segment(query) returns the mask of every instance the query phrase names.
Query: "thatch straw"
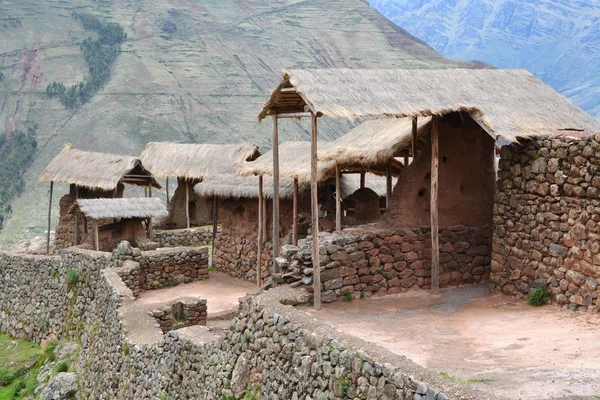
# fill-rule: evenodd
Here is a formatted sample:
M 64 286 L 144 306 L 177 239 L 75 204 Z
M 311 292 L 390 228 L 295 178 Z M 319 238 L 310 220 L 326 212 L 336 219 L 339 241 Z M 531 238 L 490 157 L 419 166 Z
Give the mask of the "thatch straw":
M 140 160 L 135 157 L 76 150 L 70 143 L 55 157 L 38 178 L 38 182 L 43 183 L 57 182 L 71 184 L 92 189 L 114 190 L 125 175 L 136 169 L 137 173 L 149 176 L 154 187 L 161 187 L 142 166 Z
M 167 209 L 163 202 L 158 198 L 104 198 L 100 199 L 79 199 L 71 209 L 71 213 L 81 212 L 87 217 L 93 219 L 123 218 L 130 219 L 160 218 L 168 215 Z
M 370 120 L 360 125 L 332 143 L 332 147 L 319 156 L 319 161 L 336 161 L 343 166 L 347 165 L 362 166 L 366 168 L 384 165 L 395 156 L 400 156 L 402 151 L 410 147 L 412 143 L 412 118 L 387 118 L 386 119 Z M 430 118 L 420 118 L 418 122 L 417 134 L 420 139 L 429 128 Z
M 200 179 L 210 176 L 222 174 L 234 174 L 241 162 L 253 160 L 260 155 L 257 145 L 249 143 L 229 144 L 224 145 L 212 144 L 185 144 L 158 142 L 150 142 L 140 157 L 145 166 L 155 175 L 163 178 L 172 177 L 178 177 L 188 179 Z
M 553 130 L 585 130 L 589 132 L 600 132 L 600 122 L 572 104 L 565 98 L 524 70 L 470 69 L 404 70 L 372 70 L 325 69 L 321 70 L 296 70 L 284 72 L 282 82 L 272 94 L 259 116 L 259 120 L 264 119 L 271 110 L 292 105 L 300 110 L 307 104 L 313 112 L 334 118 L 344 118 L 403 117 L 441 115 L 462 111 L 467 112 L 488 132 L 513 141 L 520 137 L 539 136 Z M 294 87 L 297 93 L 281 92 L 283 87 Z
M 258 198 L 258 176 L 218 175 L 206 178 L 201 182 L 195 185 L 194 189 L 197 195 L 206 197 L 235 198 L 249 198 L 251 199 Z M 289 179 L 280 179 L 280 199 L 289 199 L 293 198 L 293 180 Z M 266 198 L 273 198 L 273 184 L 272 177 L 266 176 L 263 179 L 263 196 Z M 299 186 L 299 191 L 303 193 L 310 187 L 305 184 Z

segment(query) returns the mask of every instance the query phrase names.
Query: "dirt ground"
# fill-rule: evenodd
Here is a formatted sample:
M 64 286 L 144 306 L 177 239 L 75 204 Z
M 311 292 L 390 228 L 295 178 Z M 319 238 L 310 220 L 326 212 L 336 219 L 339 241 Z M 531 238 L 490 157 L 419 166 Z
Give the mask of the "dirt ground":
M 432 370 L 451 375 L 458 381 L 513 399 L 533 399 L 600 398 L 600 342 L 597 337 L 600 330 L 600 315 L 572 311 L 549 306 L 536 308 L 513 298 L 488 294 L 486 284 L 444 290 L 440 296 L 431 296 L 428 292 L 418 291 L 392 296 L 326 304 L 320 312 L 310 308 L 304 309 L 307 313 L 343 331 L 384 347 Z

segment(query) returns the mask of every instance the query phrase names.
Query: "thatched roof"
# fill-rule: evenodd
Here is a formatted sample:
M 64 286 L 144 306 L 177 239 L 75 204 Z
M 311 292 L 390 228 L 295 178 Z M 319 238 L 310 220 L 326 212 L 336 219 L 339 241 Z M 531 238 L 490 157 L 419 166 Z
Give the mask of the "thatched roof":
M 412 118 L 387 118 L 367 121 L 347 133 L 333 142 L 330 148 L 319 156 L 319 161 L 336 161 L 343 166 L 348 165 L 360 165 L 367 168 L 383 165 L 395 156 L 410 155 L 403 152 L 411 146 L 412 140 Z M 419 118 L 417 125 L 417 138 L 422 138 L 429 128 L 431 118 Z
M 103 198 L 101 199 L 78 199 L 69 212 L 74 213 L 82 213 L 87 217 L 91 219 L 120 218 L 131 219 L 159 218 L 169 215 L 163 202 L 158 198 Z
M 144 186 L 150 184 L 158 189 L 162 187 L 143 166 L 140 160 L 135 157 L 77 150 L 71 145 L 67 145 L 50 163 L 38 178 L 38 182 L 43 183 L 57 182 L 71 184 L 92 189 L 114 190 L 120 182 Z M 127 178 L 127 174 L 136 174 L 135 178 Z
M 200 179 L 210 176 L 222 174 L 234 174 L 241 162 L 253 160 L 260 155 L 258 146 L 250 143 L 228 144 L 184 144 L 160 142 L 151 142 L 146 147 L 140 157 L 145 166 L 155 175 L 163 178 L 170 177 L 178 177 L 188 179 Z
M 210 197 L 217 196 L 221 198 L 258 198 L 258 176 L 217 175 L 206 178 L 201 182 L 194 186 L 194 190 L 199 196 Z M 293 179 L 280 179 L 280 199 L 289 199 L 293 198 Z M 273 181 L 271 176 L 265 176 L 263 179 L 263 196 L 267 198 L 273 198 Z M 303 192 L 310 188 L 305 184 L 299 187 L 299 191 Z
M 528 137 L 542 135 L 549 131 L 568 129 L 600 132 L 600 122 L 572 104 L 565 98 L 524 70 L 472 69 L 400 70 L 373 70 L 323 69 L 319 70 L 294 70 L 283 73 L 283 79 L 259 114 L 260 121 L 270 113 L 303 112 L 306 105 L 315 113 L 334 118 L 346 118 L 403 117 L 441 115 L 462 111 L 467 112 L 489 133 L 512 141 L 519 137 Z

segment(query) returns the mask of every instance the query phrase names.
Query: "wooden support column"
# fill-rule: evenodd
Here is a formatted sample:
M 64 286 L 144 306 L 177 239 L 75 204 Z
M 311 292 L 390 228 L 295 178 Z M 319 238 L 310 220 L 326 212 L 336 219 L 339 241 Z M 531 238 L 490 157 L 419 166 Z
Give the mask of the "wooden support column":
M 263 230 L 262 228 L 264 215 L 263 212 L 263 176 L 259 174 L 258 212 L 258 235 L 257 258 L 257 286 L 260 290 L 262 283 L 262 256 L 263 234 Z
M 88 221 L 86 216 L 84 214 L 83 219 L 84 229 L 84 233 L 87 237 L 88 231 Z
M 99 240 L 98 225 L 96 220 L 93 221 L 94 237 L 94 247 L 96 251 L 99 251 Z
M 438 199 L 438 186 L 439 162 L 438 116 L 432 116 L 431 143 L 431 189 L 430 204 L 431 226 L 432 252 L 431 290 L 432 294 L 439 294 L 439 240 Z
M 292 240 L 292 244 L 297 247 L 298 241 L 298 200 L 299 194 L 298 183 L 298 179 L 294 177 L 294 181 L 293 204 L 293 217 Z
M 185 201 L 186 221 L 186 226 L 189 230 L 190 227 L 190 223 L 189 206 L 189 182 L 186 178 L 185 197 Z M 213 213 L 214 215 L 214 211 L 213 209 Z
M 74 244 L 76 247 L 79 243 L 79 214 L 77 213 L 75 213 L 75 235 Z
M 168 206 L 169 200 L 169 177 L 167 177 L 166 180 L 166 200 Z
M 273 175 L 273 218 L 272 222 L 273 226 L 272 240 L 273 250 L 272 248 L 273 256 L 273 273 L 279 273 L 280 269 L 275 260 L 279 255 L 279 167 L 278 122 L 277 115 L 273 115 L 273 120 Z
M 404 156 L 404 167 L 408 166 L 409 162 L 409 158 L 408 156 Z
M 336 231 L 341 233 L 342 227 L 342 217 L 341 212 L 342 214 L 341 203 L 341 174 L 339 165 L 336 161 Z
M 318 165 L 317 155 L 318 147 L 317 141 L 318 137 L 317 116 L 313 113 L 311 114 L 312 124 L 311 149 L 311 204 L 312 226 L 312 255 L 313 273 L 314 295 L 314 306 L 316 310 L 321 309 L 321 283 L 320 268 L 319 245 L 319 228 L 318 224 L 319 220 L 318 197 L 317 191 Z
M 412 117 L 412 151 L 411 149 L 412 157 L 412 162 L 414 162 L 417 156 L 417 133 L 418 121 L 418 117 L 414 116 L 416 117 Z
M 50 255 L 50 240 L 51 220 L 52 199 L 53 195 L 53 182 L 54 184 L 53 180 L 50 185 L 49 200 L 48 221 L 47 242 L 47 246 L 46 253 Z
M 263 217 L 262 224 L 262 231 L 263 243 L 267 242 L 268 237 L 267 232 L 267 199 L 265 198 L 264 197 L 262 206 L 263 214 L 262 212 Z
M 149 186 L 148 189 L 148 197 L 151 198 L 152 196 L 152 186 Z
M 386 165 L 386 209 L 390 207 L 391 200 L 392 194 L 392 186 L 391 159 Z
M 214 261 L 215 244 L 216 236 L 218 228 L 217 220 L 218 214 L 218 197 L 214 195 L 213 200 L 213 224 L 212 243 L 211 258 L 211 262 L 214 266 Z
M 366 173 L 363 170 L 360 174 L 360 187 L 361 189 L 365 188 Z

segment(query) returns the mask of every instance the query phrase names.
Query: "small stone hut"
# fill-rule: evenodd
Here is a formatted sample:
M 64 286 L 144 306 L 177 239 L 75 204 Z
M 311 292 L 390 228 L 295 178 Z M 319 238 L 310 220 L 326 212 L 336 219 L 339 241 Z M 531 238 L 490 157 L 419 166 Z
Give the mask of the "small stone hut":
M 177 188 L 171 198 L 167 190 L 168 216 L 162 220 L 161 228 L 170 229 L 177 229 L 208 224 L 212 222 L 213 208 L 213 198 L 197 197 L 193 189 L 195 185 L 210 176 L 235 173 L 240 163 L 256 159 L 260 154 L 258 146 L 250 143 L 228 144 L 186 144 L 159 142 L 150 142 L 140 157 L 145 166 L 156 176 L 167 180 L 167 189 L 169 178 L 177 177 Z
M 161 186 L 148 170 L 146 170 L 139 159 L 135 157 L 77 150 L 71 145 L 67 145 L 51 162 L 38 178 L 38 183 L 51 183 L 50 200 L 50 209 L 52 205 L 52 194 L 55 183 L 64 183 L 69 184 L 69 192 L 60 199 L 59 221 L 56 230 L 55 246 L 61 248 L 78 245 L 81 240 L 91 227 L 91 223 L 84 218 L 81 222 L 77 215 L 69 213 L 75 202 L 79 199 L 112 198 L 123 198 L 125 184 L 143 187 L 148 189 L 155 188 L 160 190 Z M 101 226 L 103 221 L 97 221 Z
M 109 252 L 116 248 L 121 241 L 126 240 L 133 246 L 145 250 L 155 249 L 158 245 L 152 242 L 150 236 L 150 220 L 167 216 L 166 207 L 160 199 L 156 198 L 100 198 L 98 199 L 78 199 L 70 210 L 71 214 L 79 215 L 92 222 L 93 229 L 83 239 L 83 246 L 97 250 Z M 99 226 L 98 221 L 113 221 L 110 223 Z M 147 227 L 143 230 L 143 222 Z

